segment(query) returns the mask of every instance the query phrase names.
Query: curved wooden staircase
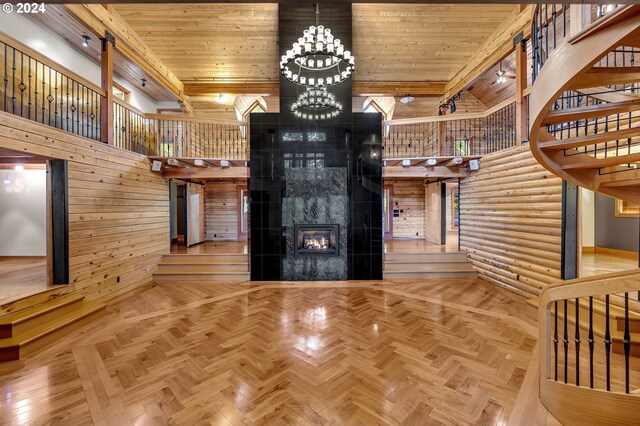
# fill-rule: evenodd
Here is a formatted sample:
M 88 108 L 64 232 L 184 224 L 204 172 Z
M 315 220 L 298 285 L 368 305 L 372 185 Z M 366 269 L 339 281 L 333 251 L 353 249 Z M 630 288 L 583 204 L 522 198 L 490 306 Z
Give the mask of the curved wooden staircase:
M 640 203 L 640 5 L 621 6 L 572 35 L 555 37 L 556 25 L 568 16 L 558 17 L 559 12 L 574 17 L 570 9 L 581 5 L 571 5 L 568 10 L 557 12 L 554 5 L 552 18 L 543 5 L 534 12 L 532 37 L 534 41 L 534 82 L 530 95 L 530 149 L 540 164 L 556 175 L 579 186 L 633 203 Z M 539 302 L 540 352 L 540 400 L 550 414 L 564 424 L 594 425 L 599 424 L 621 425 L 638 424 L 640 373 L 638 361 L 640 310 L 637 300 L 640 295 L 640 270 L 635 270 L 563 282 L 543 290 Z M 550 29 L 555 32 L 550 43 Z
M 635 88 L 640 81 L 640 51 L 634 53 L 630 48 L 640 48 L 640 6 L 631 5 L 620 8 L 609 17 L 598 21 L 561 44 L 548 58 L 537 76 L 530 95 L 530 145 L 532 153 L 543 166 L 561 178 L 585 188 L 636 203 L 640 203 L 640 171 L 637 167 L 640 162 L 640 87 Z M 628 61 L 623 65 L 634 64 L 638 55 L 638 67 L 607 63 L 607 56 L 624 46 L 628 48 Z M 570 99 L 569 93 L 573 93 L 576 102 L 559 105 L 558 99 Z M 628 90 L 611 90 L 612 86 L 625 86 Z

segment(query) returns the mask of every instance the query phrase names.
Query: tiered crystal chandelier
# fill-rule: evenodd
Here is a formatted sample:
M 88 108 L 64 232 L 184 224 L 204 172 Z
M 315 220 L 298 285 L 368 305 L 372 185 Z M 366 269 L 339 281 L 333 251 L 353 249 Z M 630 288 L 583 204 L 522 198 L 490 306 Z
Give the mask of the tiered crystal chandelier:
M 313 120 L 323 120 L 337 117 L 341 113 L 343 108 L 342 104 L 335 99 L 335 95 L 329 93 L 325 87 L 309 88 L 299 96 L 297 101 L 292 104 L 291 109 L 292 113 L 298 118 Z
M 282 75 L 289 81 L 297 85 L 307 87 L 324 87 L 336 85 L 350 78 L 355 68 L 355 60 L 350 51 L 345 49 L 340 40 L 334 37 L 330 29 L 319 24 L 319 9 L 316 3 L 316 25 L 304 30 L 303 35 L 293 44 L 292 49 L 286 51 L 286 54 L 281 57 L 280 68 Z

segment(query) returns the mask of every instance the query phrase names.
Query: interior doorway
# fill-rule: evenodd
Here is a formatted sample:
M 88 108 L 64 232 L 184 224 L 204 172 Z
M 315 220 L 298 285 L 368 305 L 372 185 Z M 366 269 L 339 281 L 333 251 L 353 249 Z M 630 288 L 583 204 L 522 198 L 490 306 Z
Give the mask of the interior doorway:
M 9 303 L 53 288 L 55 283 L 68 284 L 68 220 L 66 200 L 66 161 L 54 160 L 5 149 L 0 149 L 0 177 L 2 181 L 0 185 L 0 304 Z M 52 192 L 60 196 L 58 200 L 53 200 Z
M 385 184 L 383 191 L 383 225 L 384 239 L 387 240 L 393 239 L 393 185 Z

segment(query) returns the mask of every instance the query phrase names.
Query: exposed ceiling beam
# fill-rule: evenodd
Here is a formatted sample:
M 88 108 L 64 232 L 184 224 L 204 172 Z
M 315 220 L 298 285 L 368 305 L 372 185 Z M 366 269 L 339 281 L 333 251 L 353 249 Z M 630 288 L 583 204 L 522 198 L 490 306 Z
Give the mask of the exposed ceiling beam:
M 115 49 L 140 67 L 149 75 L 180 99 L 184 99 L 184 85 L 151 50 L 131 27 L 110 7 L 106 8 L 98 4 L 66 4 L 64 6 L 73 17 L 91 31 L 98 37 L 104 37 L 106 31 L 116 38 Z
M 413 96 L 442 96 L 445 90 L 446 82 L 442 81 L 408 81 L 386 82 L 377 82 L 354 81 L 352 93 L 356 96 L 403 96 L 410 94 Z
M 446 82 L 440 81 L 412 81 L 390 82 L 368 82 L 354 81 L 352 92 L 354 96 L 403 96 L 407 94 L 418 97 L 425 96 L 441 96 L 444 94 Z M 215 82 L 203 82 L 189 81 L 184 83 L 184 93 L 189 96 L 200 96 L 213 95 L 222 93 L 237 94 L 245 94 L 269 96 L 275 96 L 279 95 L 279 82 L 235 82 L 231 83 Z
M 184 91 L 187 96 L 200 96 L 213 95 L 222 93 L 243 95 L 254 95 L 275 96 L 279 94 L 279 82 L 234 82 L 230 83 L 218 82 L 208 82 L 184 81 Z
M 531 31 L 531 26 L 532 10 L 533 6 L 529 5 L 521 11 L 521 7 L 514 8 L 514 13 L 508 17 L 503 22 L 481 47 L 454 76 L 447 84 L 445 88 L 443 99 L 448 99 L 469 86 L 487 70 L 509 55 L 514 50 L 513 40 L 521 31 L 525 39 L 529 38 Z

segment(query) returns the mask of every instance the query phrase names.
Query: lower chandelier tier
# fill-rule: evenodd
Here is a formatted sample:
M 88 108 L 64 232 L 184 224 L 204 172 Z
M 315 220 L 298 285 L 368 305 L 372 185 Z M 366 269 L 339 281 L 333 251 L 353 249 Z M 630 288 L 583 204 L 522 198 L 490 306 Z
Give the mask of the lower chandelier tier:
M 291 105 L 291 109 L 294 115 L 298 118 L 313 120 L 323 120 L 337 117 L 342 112 L 343 108 L 342 104 L 335 99 L 335 95 L 328 92 L 326 88 L 322 87 L 318 88 L 311 88 L 300 94 L 296 102 Z

